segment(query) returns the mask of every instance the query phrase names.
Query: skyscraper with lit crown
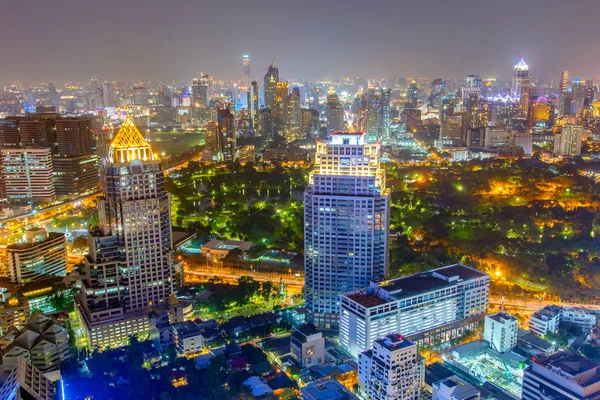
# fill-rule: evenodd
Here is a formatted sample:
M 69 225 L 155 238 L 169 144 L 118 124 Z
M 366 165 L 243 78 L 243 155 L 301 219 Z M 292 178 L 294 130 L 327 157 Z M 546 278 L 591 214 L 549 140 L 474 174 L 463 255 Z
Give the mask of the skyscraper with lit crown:
M 155 159 L 150 146 L 142 134 L 128 117 L 111 143 L 108 162 L 103 166 L 101 174 L 102 195 L 98 197 L 99 228 L 88 233 L 90 252 L 85 259 L 86 272 L 81 291 L 76 296 L 76 309 L 81 325 L 90 347 L 112 347 L 127 344 L 129 335 L 144 335 L 148 330 L 148 310 L 168 299 L 173 290 L 174 282 L 169 194 L 165 191 L 164 174 L 159 160 Z
M 511 90 L 511 96 L 515 99 L 519 99 L 521 109 L 526 111 L 528 110 L 529 96 L 530 81 L 529 72 L 529 67 L 522 57 L 519 62 L 514 66 L 514 72 Z
M 328 142 L 318 141 L 315 159 L 315 169 L 310 173 L 308 186 L 304 196 L 305 232 L 305 295 L 308 321 L 323 329 L 335 329 L 338 324 L 340 294 L 369 284 L 372 279 L 384 278 L 386 272 L 388 255 L 389 191 L 386 187 L 385 172 L 380 166 L 380 143 L 365 144 L 365 132 L 334 132 Z

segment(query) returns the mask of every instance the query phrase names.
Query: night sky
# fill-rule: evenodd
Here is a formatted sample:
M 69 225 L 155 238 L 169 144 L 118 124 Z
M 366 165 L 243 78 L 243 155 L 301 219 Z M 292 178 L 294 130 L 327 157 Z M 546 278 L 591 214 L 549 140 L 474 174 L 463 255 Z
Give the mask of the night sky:
M 0 81 L 23 79 L 53 81 L 87 79 L 93 74 L 102 80 L 192 79 L 201 71 L 222 79 L 238 78 L 242 75 L 241 54 L 248 53 L 251 57 L 251 79 L 262 79 L 270 60 L 276 61 L 283 79 L 312 79 L 342 76 L 461 76 L 471 73 L 487 76 L 508 77 L 515 62 L 523 55 L 530 66 L 533 76 L 558 78 L 561 69 L 567 69 L 575 76 L 600 79 L 600 55 L 597 44 L 598 19 L 600 15 L 600 0 L 282 0 L 278 1 L 128 0 L 4 0 L 0 6 Z

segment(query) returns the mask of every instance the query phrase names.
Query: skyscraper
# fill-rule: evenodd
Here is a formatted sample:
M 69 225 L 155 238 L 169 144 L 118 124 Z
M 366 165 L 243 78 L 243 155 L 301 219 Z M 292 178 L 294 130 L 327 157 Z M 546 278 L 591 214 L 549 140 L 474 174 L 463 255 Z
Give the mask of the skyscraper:
M 383 138 L 389 139 L 390 132 L 391 116 L 391 89 L 387 89 L 383 88 L 381 91 L 381 106 L 380 115 L 381 119 L 379 136 Z
M 344 127 L 344 110 L 342 105 L 339 100 L 338 96 L 332 88 L 330 88 L 327 98 L 327 128 L 328 134 L 338 131 L 342 131 Z
M 562 71 L 561 74 L 560 83 L 560 87 L 559 87 L 561 95 L 562 94 L 566 94 L 568 90 L 568 88 L 570 84 L 569 79 L 569 75 L 568 71 Z
M 567 125 L 562 128 L 561 133 L 555 135 L 554 150 L 554 154 L 560 156 L 577 156 L 581 154 L 581 150 L 583 134 L 583 127 L 580 125 Z
M 521 109 L 526 112 L 528 109 L 529 95 L 530 81 L 529 72 L 529 67 L 526 63 L 522 57 L 519 62 L 514 66 L 514 72 L 511 90 L 511 96 L 515 99 L 519 99 Z
M 109 82 L 105 82 L 103 85 L 103 93 L 104 107 L 117 107 L 116 90 L 114 84 Z
M 242 57 L 243 73 L 243 77 L 242 86 L 246 88 L 249 88 L 250 84 L 250 59 L 249 55 L 243 55 Z
M 221 105 L 218 110 L 218 144 L 220 153 L 223 161 L 228 161 L 233 162 L 234 160 L 236 149 L 236 129 L 234 116 L 231 112 L 228 105 Z
M 287 103 L 287 132 L 286 140 L 291 141 L 301 139 L 301 105 L 300 92 L 296 86 L 288 96 Z
M 248 107 L 252 121 L 254 135 L 256 136 L 260 135 L 260 131 L 259 110 L 260 112 L 259 103 L 259 86 L 257 81 L 252 81 L 248 93 Z
M 277 129 L 277 134 L 281 136 L 288 137 L 288 121 L 289 117 L 288 112 L 288 81 L 282 82 L 277 82 L 277 94 L 275 104 L 275 114 Z
M 192 103 L 196 108 L 209 106 L 210 102 L 210 94 L 211 76 L 207 75 L 201 73 L 201 78 L 197 79 L 193 79 L 192 84 Z
M 88 239 L 90 252 L 85 261 L 86 276 L 81 290 L 76 296 L 76 309 L 82 329 L 90 347 L 120 346 L 127 343 L 129 335 L 145 334 L 149 329 L 148 310 L 168 299 L 173 290 L 174 280 L 169 194 L 165 190 L 164 174 L 159 160 L 155 159 L 150 146 L 129 116 L 111 143 L 109 159 L 101 171 L 102 193 L 98 198 L 99 229 L 89 232 Z
M 328 142 L 318 141 L 315 159 L 315 167 L 309 177 L 309 183 L 304 197 L 305 229 L 305 295 L 308 321 L 321 328 L 330 329 L 337 327 L 341 293 L 367 286 L 371 280 L 385 276 L 388 256 L 388 241 L 389 191 L 386 187 L 385 172 L 380 166 L 380 147 L 378 143 L 365 144 L 365 133 L 336 132 Z
M 60 97 L 56 88 L 54 84 L 49 82 L 48 86 L 50 98 L 50 100 L 55 112 L 59 112 L 60 102 Z
M 418 106 L 418 88 L 415 80 L 412 80 L 409 87 L 407 91 L 407 108 L 417 108 Z
M 277 67 L 272 62 L 269 67 L 267 72 L 264 77 L 264 101 L 265 107 L 269 109 L 272 114 L 276 114 L 277 84 L 279 81 L 279 72 Z

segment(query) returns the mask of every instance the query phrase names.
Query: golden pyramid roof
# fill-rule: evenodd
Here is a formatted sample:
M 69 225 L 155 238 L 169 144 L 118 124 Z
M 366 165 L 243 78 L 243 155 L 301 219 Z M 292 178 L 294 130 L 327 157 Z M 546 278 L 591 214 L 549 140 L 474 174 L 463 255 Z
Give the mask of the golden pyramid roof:
M 112 162 L 128 162 L 135 159 L 145 160 L 152 160 L 153 156 L 150 145 L 146 140 L 140 130 L 135 125 L 131 117 L 128 115 L 110 145 L 109 157 Z

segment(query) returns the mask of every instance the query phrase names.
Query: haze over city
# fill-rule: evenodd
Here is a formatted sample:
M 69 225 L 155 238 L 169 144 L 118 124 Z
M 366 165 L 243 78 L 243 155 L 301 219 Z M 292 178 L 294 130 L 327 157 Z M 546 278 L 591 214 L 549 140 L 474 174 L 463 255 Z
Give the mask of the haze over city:
M 413 1 L 382 0 L 368 1 L 351 0 L 341 3 L 334 1 L 238 1 L 231 3 L 185 0 L 175 2 L 133 0 L 96 2 L 67 0 L 55 2 L 30 0 L 5 2 L 2 7 L 2 17 L 0 50 L 4 56 L 0 68 L 0 80 L 45 80 L 60 81 L 88 79 L 90 75 L 109 80 L 169 80 L 192 79 L 201 71 L 211 73 L 218 79 L 239 79 L 239 58 L 242 53 L 252 56 L 252 75 L 257 78 L 273 60 L 289 78 L 322 79 L 340 76 L 461 76 L 471 72 L 486 77 L 509 77 L 512 65 L 523 55 L 535 70 L 536 77 L 546 78 L 568 68 L 578 76 L 595 77 L 599 75 L 600 55 L 595 51 L 596 37 L 587 33 L 596 25 L 600 2 L 593 0 L 507 0 L 503 1 L 441 0 Z

